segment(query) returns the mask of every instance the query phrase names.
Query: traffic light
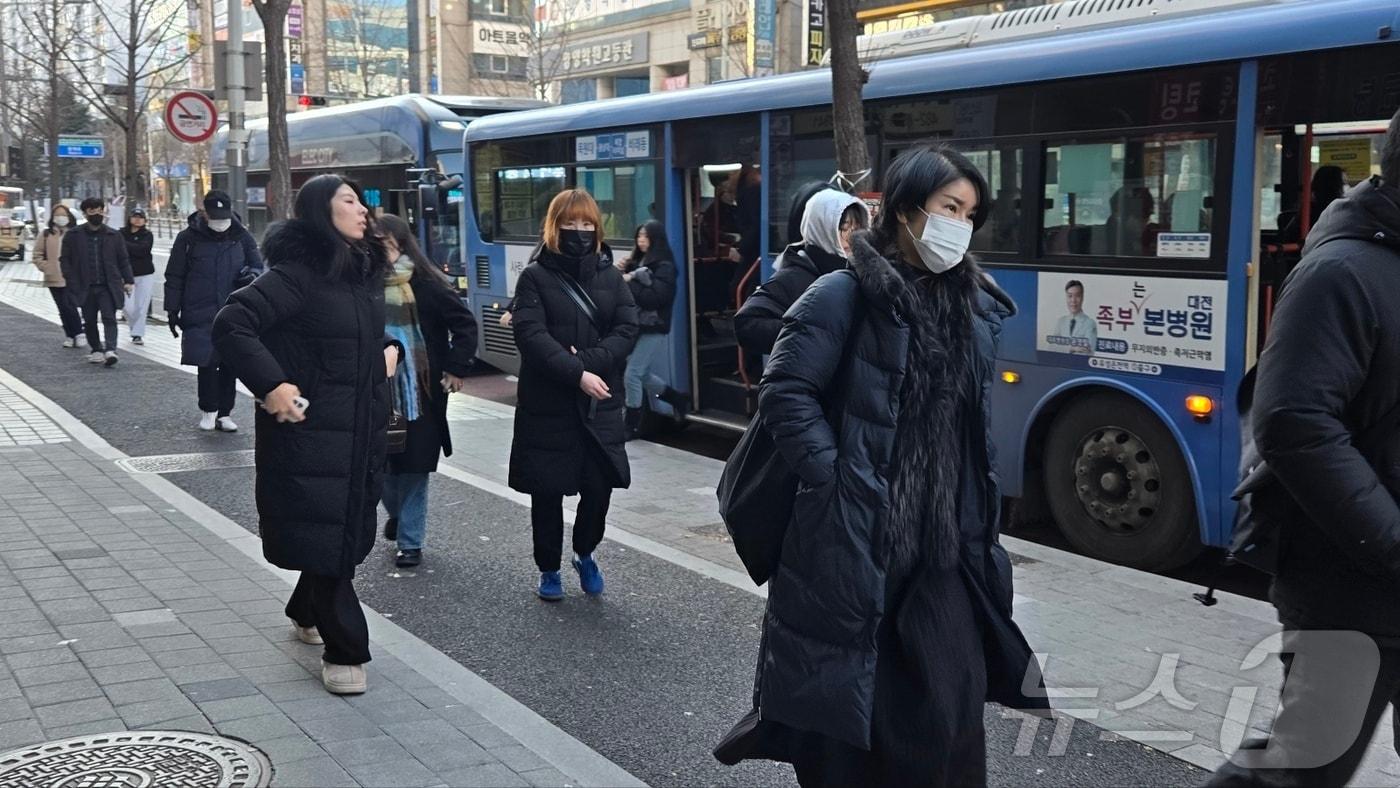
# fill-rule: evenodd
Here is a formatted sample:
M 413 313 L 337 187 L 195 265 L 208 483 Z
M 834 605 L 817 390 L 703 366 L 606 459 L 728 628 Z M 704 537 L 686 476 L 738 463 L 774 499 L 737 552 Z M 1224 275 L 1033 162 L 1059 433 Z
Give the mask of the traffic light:
M 324 96 L 303 95 L 298 96 L 297 102 L 300 107 L 322 107 L 327 106 L 327 98 Z

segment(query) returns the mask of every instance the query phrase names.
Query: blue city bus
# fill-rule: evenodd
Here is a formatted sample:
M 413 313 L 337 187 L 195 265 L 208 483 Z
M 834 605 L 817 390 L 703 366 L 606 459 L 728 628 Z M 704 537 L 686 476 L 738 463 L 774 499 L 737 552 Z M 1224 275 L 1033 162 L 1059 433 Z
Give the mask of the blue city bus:
M 998 477 L 1020 520 L 1053 519 L 1076 549 L 1107 561 L 1154 570 L 1177 566 L 1230 537 L 1241 432 L 1235 399 L 1262 346 L 1277 287 L 1293 265 L 1317 204 L 1308 187 L 1315 168 L 1337 165 L 1353 184 L 1377 171 L 1377 138 L 1400 103 L 1400 7 L 1394 0 L 1243 0 L 1224 10 L 1174 15 L 1166 0 L 1079 0 L 985 17 L 941 51 L 874 62 L 864 93 L 873 179 L 858 188 L 872 191 L 894 155 L 931 137 L 954 141 L 987 175 L 996 202 L 973 246 L 985 267 L 1020 305 L 1002 335 L 993 412 Z M 600 200 L 608 243 L 625 253 L 634 227 L 653 217 L 666 222 L 681 272 L 667 365 L 670 385 L 693 394 L 697 422 L 743 425 L 752 413 L 758 368 L 735 349 L 731 317 L 754 278 L 766 279 L 785 243 L 790 198 L 802 183 L 834 175 L 830 73 L 824 70 L 501 115 L 473 123 L 464 134 L 471 174 L 463 218 L 471 303 L 483 324 L 482 357 L 505 370 L 519 366 L 511 334 L 497 323 L 537 237 L 548 198 L 565 186 L 584 186 Z M 761 261 L 730 264 L 735 171 L 761 172 Z M 1156 21 L 1057 32 L 1088 15 L 1155 5 Z
M 543 106 L 544 102 L 532 100 L 428 95 L 407 95 L 297 112 L 288 116 L 289 157 L 294 191 L 316 174 L 333 173 L 347 175 L 363 185 L 369 206 L 380 213 L 394 213 L 409 221 L 430 258 L 457 274 L 461 261 L 459 216 L 460 188 L 441 190 L 442 210 L 434 212 L 439 219 L 422 221 L 418 184 L 424 171 L 448 178 L 465 173 L 461 136 L 470 121 L 497 113 Z M 259 237 L 268 223 L 265 200 L 269 166 L 267 120 L 261 119 L 248 122 L 250 135 L 248 157 L 248 226 Z M 210 159 L 216 187 L 227 188 L 226 126 L 214 138 Z

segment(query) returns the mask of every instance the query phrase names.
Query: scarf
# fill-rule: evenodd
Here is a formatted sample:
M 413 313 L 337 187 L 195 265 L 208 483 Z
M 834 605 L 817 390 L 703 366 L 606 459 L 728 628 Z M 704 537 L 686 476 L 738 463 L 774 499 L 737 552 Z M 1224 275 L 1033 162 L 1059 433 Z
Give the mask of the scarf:
M 975 365 L 973 361 L 973 317 L 970 298 L 977 285 L 965 270 L 935 276 L 894 261 L 906 285 L 896 299 L 896 308 L 908 323 L 910 331 L 906 373 L 900 389 L 898 428 L 893 452 L 896 471 L 891 481 L 891 498 L 887 534 L 890 566 L 907 569 L 924 560 L 944 569 L 955 565 L 960 545 L 959 498 L 966 407 L 975 400 Z
M 421 416 L 424 402 L 431 397 L 427 348 L 421 329 L 418 312 L 411 284 L 414 268 L 413 260 L 408 255 L 399 255 L 385 281 L 386 333 L 401 344 L 405 350 L 391 387 L 395 409 L 409 421 L 415 421 Z

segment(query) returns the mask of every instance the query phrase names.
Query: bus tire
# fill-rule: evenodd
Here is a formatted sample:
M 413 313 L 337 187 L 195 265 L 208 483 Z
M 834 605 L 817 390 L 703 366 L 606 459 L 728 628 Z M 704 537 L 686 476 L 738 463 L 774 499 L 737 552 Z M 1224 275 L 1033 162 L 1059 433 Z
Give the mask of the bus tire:
M 1083 554 L 1113 563 L 1151 571 L 1171 570 L 1191 561 L 1202 551 L 1190 472 L 1174 436 L 1149 408 L 1127 395 L 1102 391 L 1077 398 L 1059 412 L 1047 435 L 1043 459 L 1044 484 L 1051 514 L 1067 540 Z

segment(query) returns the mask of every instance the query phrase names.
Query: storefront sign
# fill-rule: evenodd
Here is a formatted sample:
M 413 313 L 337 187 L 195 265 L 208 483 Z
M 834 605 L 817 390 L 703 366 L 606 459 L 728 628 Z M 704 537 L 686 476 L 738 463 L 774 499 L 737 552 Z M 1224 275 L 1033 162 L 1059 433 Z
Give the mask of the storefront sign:
M 643 31 L 619 37 L 588 41 L 568 45 L 562 50 L 563 68 L 569 76 L 647 63 L 649 58 L 648 46 L 649 32 Z
M 506 23 L 478 21 L 473 23 L 474 31 L 474 51 L 478 53 L 512 56 L 527 56 L 530 44 L 530 33 L 523 26 Z
M 710 48 L 720 46 L 723 39 L 723 32 L 718 29 L 712 29 L 707 31 L 690 34 L 687 38 L 688 49 L 695 50 Z
M 288 90 L 292 95 L 306 93 L 304 57 L 303 50 L 304 10 L 300 4 L 293 4 L 288 8 L 286 23 L 286 39 L 289 79 Z
M 774 73 L 775 57 L 777 5 L 775 0 L 751 0 L 752 6 L 749 13 L 748 32 L 748 62 L 750 66 L 750 76 L 757 77 L 769 76 Z
M 1093 368 L 1158 375 L 1164 365 L 1222 372 L 1225 367 L 1226 283 L 1222 280 L 1120 276 L 1068 273 L 1039 273 L 1038 278 L 1037 317 L 1037 351 L 1084 358 L 1084 363 Z
M 620 132 L 598 135 L 578 136 L 575 142 L 576 161 L 581 162 L 604 161 L 645 158 L 650 157 L 650 133 L 645 131 Z
M 807 0 L 807 11 L 804 29 L 804 48 L 806 52 L 806 65 L 811 66 L 820 66 L 827 47 L 826 34 L 826 0 Z
M 662 82 L 662 89 L 667 91 L 684 89 L 689 86 L 689 73 L 664 78 Z

